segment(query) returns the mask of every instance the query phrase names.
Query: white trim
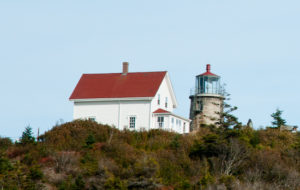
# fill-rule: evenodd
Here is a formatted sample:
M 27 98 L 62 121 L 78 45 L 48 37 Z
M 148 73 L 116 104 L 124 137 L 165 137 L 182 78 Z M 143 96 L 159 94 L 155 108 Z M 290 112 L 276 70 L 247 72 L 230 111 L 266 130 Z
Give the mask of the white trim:
M 152 112 L 151 114 L 152 105 L 150 101 L 149 108 L 149 116 L 148 129 L 149 130 L 151 129 L 152 121 L 151 123 L 152 119 Z
M 171 96 L 173 103 L 173 108 L 176 108 L 178 105 L 175 94 L 172 83 L 170 79 L 170 77 L 167 71 L 165 78 L 166 77 L 167 84 L 169 88 Z
M 144 100 L 151 100 L 155 97 L 129 97 L 127 98 L 95 98 L 79 99 L 70 99 L 70 101 L 77 102 L 88 102 L 103 101 L 117 101 L 115 100 L 122 101 L 129 101 Z
M 177 115 L 170 112 L 168 113 L 152 113 L 155 115 L 171 115 L 180 119 L 184 120 L 188 122 L 191 122 L 193 120 L 187 119 Z
M 204 93 L 201 93 L 203 94 L 198 94 L 195 96 L 202 97 L 216 97 L 225 99 L 225 97 L 221 95 L 215 94 L 206 93 L 208 94 Z
M 121 130 L 120 127 L 120 111 L 121 107 L 120 109 L 121 105 L 120 101 L 118 101 L 119 105 L 118 106 L 118 129 Z

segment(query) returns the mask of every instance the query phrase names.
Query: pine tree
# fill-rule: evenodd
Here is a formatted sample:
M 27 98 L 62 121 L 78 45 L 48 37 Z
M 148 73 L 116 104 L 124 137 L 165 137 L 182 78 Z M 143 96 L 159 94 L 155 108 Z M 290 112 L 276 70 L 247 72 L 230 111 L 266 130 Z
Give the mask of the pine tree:
M 21 144 L 29 144 L 34 142 L 35 141 L 35 137 L 34 139 L 32 129 L 30 126 L 27 126 L 22 134 L 21 141 L 20 139 Z
M 277 108 L 275 113 L 272 113 L 271 116 L 273 119 L 273 121 L 271 122 L 273 126 L 273 127 L 278 128 L 281 126 L 286 124 L 286 120 L 281 117 L 283 116 L 281 116 L 283 112 L 284 111 L 280 110 Z
M 96 141 L 93 134 L 89 134 L 85 141 L 86 144 L 85 147 L 90 148 L 92 148 L 92 146 Z
M 238 118 L 234 115 L 231 113 L 239 109 L 235 106 L 233 106 L 226 102 L 230 100 L 229 96 L 231 95 L 226 92 L 224 92 L 224 94 L 225 98 L 222 107 L 223 105 L 223 110 L 220 114 L 220 112 L 215 112 L 220 115 L 220 119 L 216 122 L 216 125 L 218 125 L 222 127 L 227 130 L 228 129 L 232 128 L 230 127 L 236 128 L 240 128 L 242 124 L 238 120 Z

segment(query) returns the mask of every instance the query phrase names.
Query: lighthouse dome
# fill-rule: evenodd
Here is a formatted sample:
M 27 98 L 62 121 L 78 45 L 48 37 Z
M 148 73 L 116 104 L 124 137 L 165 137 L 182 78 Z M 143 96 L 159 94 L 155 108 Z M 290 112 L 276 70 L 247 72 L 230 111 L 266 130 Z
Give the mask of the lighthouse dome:
M 217 75 L 211 72 L 211 65 L 209 64 L 207 65 L 206 66 L 206 72 L 197 76 L 196 77 L 195 94 L 201 95 L 202 94 L 220 95 L 222 96 L 224 93 L 224 91 L 220 83 L 220 76 Z

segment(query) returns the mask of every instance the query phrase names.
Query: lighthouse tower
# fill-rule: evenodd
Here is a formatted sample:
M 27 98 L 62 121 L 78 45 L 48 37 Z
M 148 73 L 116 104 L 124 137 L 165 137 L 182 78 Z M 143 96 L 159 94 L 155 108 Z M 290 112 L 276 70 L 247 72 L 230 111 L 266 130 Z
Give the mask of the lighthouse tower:
M 192 121 L 191 127 L 191 131 L 196 131 L 203 124 L 209 125 L 213 125 L 221 119 L 220 113 L 223 111 L 224 92 L 223 88 L 220 83 L 220 76 L 211 73 L 211 66 L 208 64 L 206 67 L 206 72 L 197 76 L 196 77 L 196 81 L 195 88 L 191 92 L 190 98 L 191 102 L 190 111 L 190 118 Z

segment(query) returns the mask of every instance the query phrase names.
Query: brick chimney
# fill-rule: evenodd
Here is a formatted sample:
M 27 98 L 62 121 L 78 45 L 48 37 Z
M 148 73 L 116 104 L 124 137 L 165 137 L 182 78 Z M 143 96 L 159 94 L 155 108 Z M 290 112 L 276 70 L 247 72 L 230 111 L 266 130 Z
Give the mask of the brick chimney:
M 123 70 L 122 75 L 127 75 L 129 66 L 129 63 L 127 62 L 123 62 Z
M 207 72 L 210 72 L 211 69 L 211 65 L 209 64 L 207 64 L 206 68 Z

